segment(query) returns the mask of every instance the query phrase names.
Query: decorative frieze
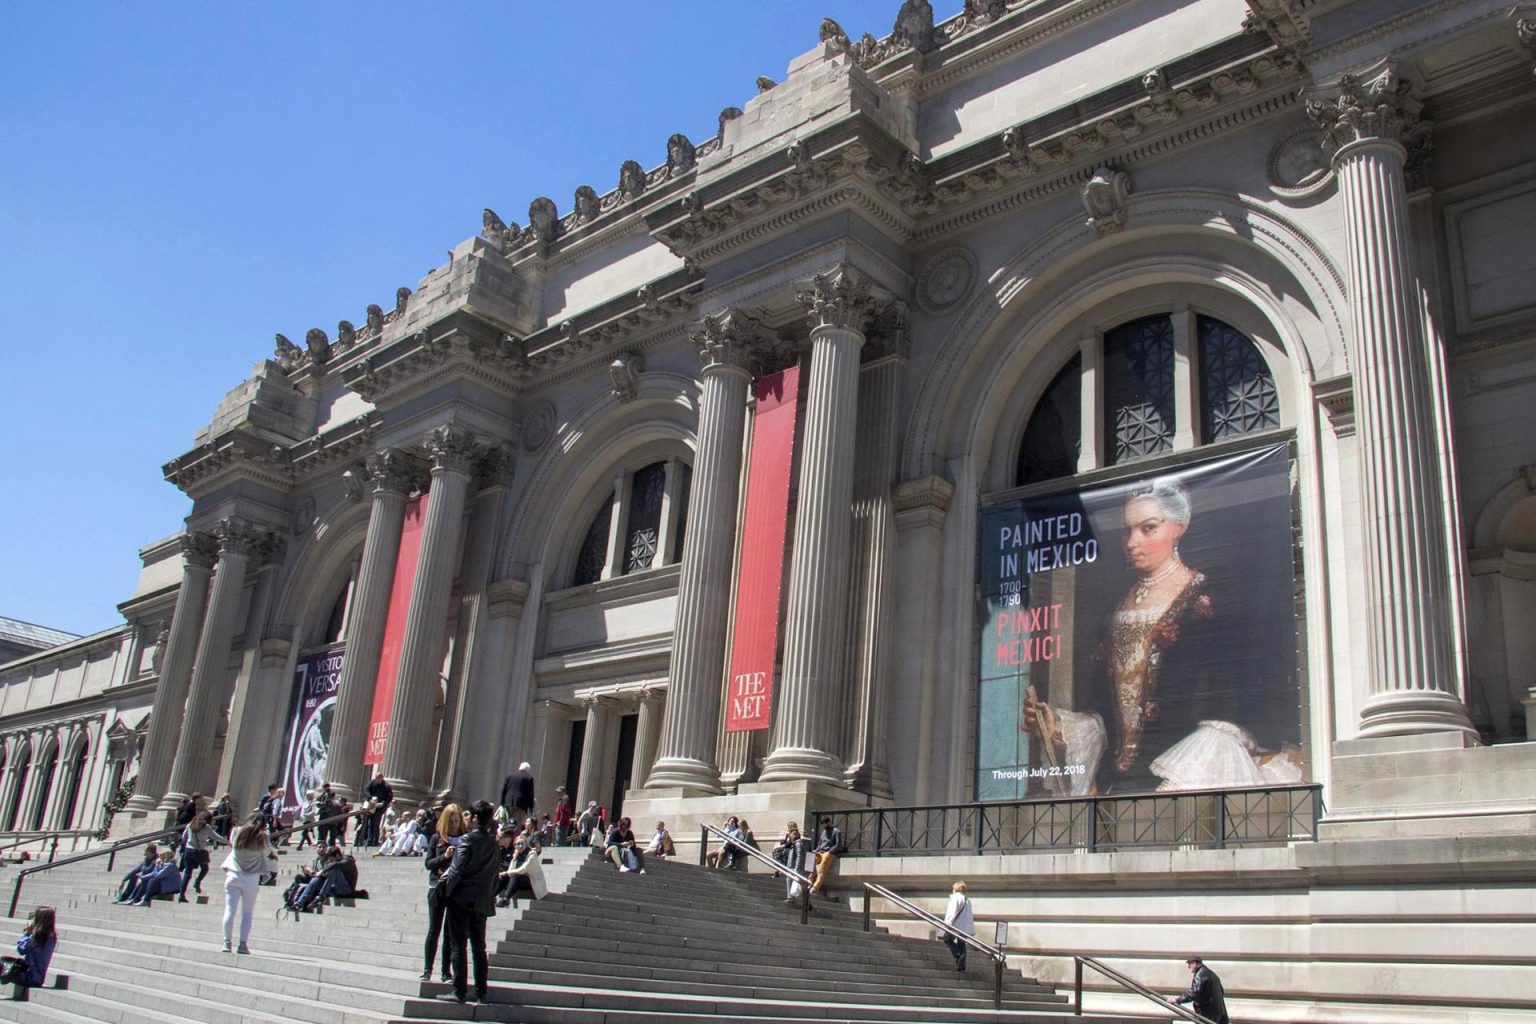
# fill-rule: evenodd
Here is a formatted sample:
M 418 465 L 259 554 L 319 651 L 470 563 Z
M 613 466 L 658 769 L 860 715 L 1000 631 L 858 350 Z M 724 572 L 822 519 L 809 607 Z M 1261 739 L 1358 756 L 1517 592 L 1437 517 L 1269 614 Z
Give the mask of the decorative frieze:
M 638 353 L 628 352 L 618 356 L 609 365 L 609 373 L 611 381 L 610 392 L 619 402 L 626 402 L 633 400 L 637 393 L 639 375 L 644 371 L 644 358 Z
M 1099 167 L 1079 192 L 1087 215 L 1086 224 L 1100 237 L 1121 230 L 1125 224 L 1125 206 L 1130 190 L 1130 177 L 1127 173 L 1107 167 Z

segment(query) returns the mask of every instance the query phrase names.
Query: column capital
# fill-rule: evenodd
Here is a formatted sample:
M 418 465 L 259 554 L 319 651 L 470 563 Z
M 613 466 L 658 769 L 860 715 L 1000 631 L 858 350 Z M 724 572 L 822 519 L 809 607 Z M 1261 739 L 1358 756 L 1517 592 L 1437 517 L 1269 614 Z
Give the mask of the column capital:
M 257 554 L 265 547 L 271 534 L 258 528 L 247 520 L 234 516 L 221 519 L 213 531 L 217 539 L 220 556 L 231 555 L 250 557 Z
M 728 307 L 717 314 L 705 316 L 694 325 L 689 337 L 699 351 L 702 366 L 706 372 L 719 369 L 740 371 L 750 376 L 758 372 L 767 357 L 780 343 L 777 335 L 755 318 L 736 307 Z
M 807 312 L 813 330 L 819 327 L 839 328 L 863 333 L 867 323 L 877 310 L 879 298 L 867 278 L 843 260 L 826 272 L 817 274 L 796 291 L 796 298 Z
M 1346 74 L 1338 79 L 1336 96 L 1306 101 L 1306 113 L 1323 130 L 1327 144 L 1334 149 L 1335 162 L 1356 143 L 1388 143 L 1412 148 L 1430 128 L 1420 120 L 1421 103 L 1411 95 L 1412 85 L 1401 77 L 1394 62 L 1388 62 L 1362 75 Z
M 372 482 L 374 494 L 397 494 L 403 496 L 421 483 L 422 469 L 420 461 L 401 449 L 386 447 L 372 453 L 365 459 L 365 470 L 368 480 Z
M 477 448 L 472 460 L 472 468 L 477 480 L 477 486 L 481 489 L 509 486 L 512 480 L 517 455 L 510 446 L 502 444 L 491 444 Z
M 188 566 L 204 569 L 211 569 L 218 556 L 219 544 L 218 539 L 211 534 L 202 532 L 189 532 L 179 537 L 179 543 L 184 559 Z
M 437 427 L 429 433 L 423 445 L 432 459 L 432 471 L 434 475 L 441 473 L 453 473 L 468 474 L 477 451 L 476 440 L 473 434 L 458 425 L 450 423 Z

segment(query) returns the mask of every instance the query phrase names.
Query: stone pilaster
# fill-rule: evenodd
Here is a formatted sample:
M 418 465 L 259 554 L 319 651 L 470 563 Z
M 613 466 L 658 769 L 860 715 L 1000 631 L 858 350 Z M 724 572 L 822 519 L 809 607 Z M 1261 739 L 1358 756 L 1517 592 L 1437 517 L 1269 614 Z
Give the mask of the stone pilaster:
M 638 717 L 635 747 L 630 777 L 634 786 L 638 788 L 644 785 L 656 758 L 662 717 L 663 691 L 647 687 L 638 693 Z
M 363 786 L 365 753 L 383 641 L 408 493 L 421 479 L 421 468 L 415 459 L 399 449 L 384 448 L 367 457 L 366 474 L 372 485 L 372 502 L 355 594 L 349 615 L 347 646 L 340 679 L 327 762 L 327 774 L 337 794 L 354 801 Z
M 211 792 L 216 782 L 212 754 L 217 730 L 226 705 L 228 668 L 247 568 L 266 535 L 241 518 L 225 518 L 215 530 L 219 546 L 218 562 L 194 662 L 183 724 L 166 792 L 161 801 L 160 810 L 172 811 L 193 791 Z
M 192 533 L 182 536 L 183 572 L 165 650 L 161 656 L 149 730 L 140 764 L 136 788 L 125 809 L 138 814 L 148 813 L 157 807 L 166 790 L 182 729 L 184 711 L 191 679 L 193 662 L 207 604 L 209 582 L 218 552 L 217 541 L 208 534 Z
M 892 792 L 887 762 L 885 716 L 891 669 L 890 658 L 895 597 L 892 593 L 896 539 L 892 489 L 897 470 L 899 417 L 902 380 L 907 353 L 905 309 L 897 302 L 881 319 L 880 330 L 871 332 L 880 346 L 860 373 L 857 436 L 858 460 L 855 472 L 853 511 L 853 563 L 850 620 L 854 635 L 850 650 L 846 751 L 846 780 L 853 789 L 888 800 Z
M 578 812 L 594 799 L 601 806 L 606 805 L 607 800 L 603 791 L 603 766 L 605 762 L 605 750 L 613 714 L 609 701 L 596 697 L 586 697 L 582 702 L 586 717 L 586 724 L 578 779 L 576 799 L 573 803 Z
M 475 449 L 473 436 L 457 426 L 447 425 L 434 430 L 425 445 L 432 458 L 431 484 L 404 632 L 383 770 L 397 798 L 407 807 L 430 795 L 431 757 L 436 739 L 433 728 L 440 687 L 449 597 L 455 573 L 467 491 Z
M 292 644 L 284 638 L 263 639 L 263 634 L 275 596 L 275 586 L 281 564 L 282 545 L 274 538 L 264 549 L 246 619 L 244 650 L 229 707 L 224 746 L 213 792 L 232 794 L 240 807 L 254 807 L 268 782 L 281 774 L 285 728 L 290 710 L 292 678 L 288 657 Z
M 759 323 L 739 311 L 730 310 L 703 320 L 693 335 L 703 362 L 697 453 L 692 478 L 688 530 L 678 588 L 678 608 L 669 673 L 669 705 L 662 724 L 657 758 L 646 785 L 676 787 L 707 793 L 719 793 L 716 742 L 724 674 L 747 393 L 759 353 L 772 337 Z
M 1344 76 L 1337 99 L 1308 103 L 1308 111 L 1330 136 L 1345 218 L 1357 420 L 1361 457 L 1362 520 L 1365 537 L 1365 582 L 1369 613 L 1369 696 L 1361 712 L 1360 736 L 1369 737 L 1451 731 L 1475 738 L 1457 688 L 1453 660 L 1451 581 L 1444 543 L 1446 491 L 1430 427 L 1436 418 L 1407 232 L 1408 216 L 1404 170 L 1408 149 L 1424 136 L 1417 105 L 1391 65 L 1367 78 Z
M 847 633 L 853 490 L 860 351 L 865 341 L 864 327 L 872 312 L 869 285 L 844 263 L 825 275 L 818 275 L 799 296 L 811 319 L 811 358 L 804 420 L 780 692 L 778 697 L 774 745 L 760 777 L 761 783 L 805 780 L 842 783 L 844 772 L 838 750 L 846 677 L 845 645 Z

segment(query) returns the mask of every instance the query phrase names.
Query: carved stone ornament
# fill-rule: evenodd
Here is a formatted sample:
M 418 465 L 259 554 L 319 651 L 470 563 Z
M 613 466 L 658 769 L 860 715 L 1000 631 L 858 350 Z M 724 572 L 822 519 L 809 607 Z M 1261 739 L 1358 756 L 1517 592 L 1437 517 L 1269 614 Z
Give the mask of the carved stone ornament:
M 402 315 L 405 311 L 412 293 L 411 288 L 404 286 L 397 289 L 396 295 L 395 312 Z
M 612 382 L 610 393 L 621 403 L 633 400 L 637 394 L 638 378 L 644 369 L 644 358 L 638 353 L 622 353 L 609 364 L 609 372 Z
M 797 299 L 806 310 L 813 330 L 818 327 L 835 327 L 862 332 L 873 311 L 873 299 L 869 282 L 846 262 L 841 262 L 830 271 L 814 276 L 806 287 L 797 291 Z
M 976 273 L 976 260 L 968 249 L 962 246 L 954 246 L 935 253 L 923 265 L 917 277 L 916 298 L 919 307 L 929 314 L 938 315 L 950 310 L 965 298 L 974 282 Z
M 1517 18 L 1515 25 L 1518 40 L 1530 53 L 1532 57 L 1536 59 L 1536 19 L 1526 18 Z M 1536 78 L 1536 64 L 1533 64 L 1532 76 Z
M 1419 122 L 1421 104 L 1410 95 L 1411 84 L 1401 78 L 1394 65 L 1389 65 L 1367 79 L 1351 74 L 1340 77 L 1338 85 L 1339 93 L 1336 99 L 1309 100 L 1306 105 L 1307 113 L 1322 130 L 1331 149 L 1336 150 L 1354 142 L 1385 141 L 1408 145 L 1427 128 Z
M 625 160 L 621 166 L 619 177 L 619 190 L 624 202 L 632 201 L 637 198 L 646 190 L 646 173 L 639 163 L 633 160 Z
M 275 338 L 275 354 L 278 365 L 285 372 L 291 372 L 304 364 L 307 355 L 297 346 L 281 333 L 276 333 Z
M 756 80 L 756 87 L 759 94 L 765 93 L 776 87 L 778 83 L 770 77 L 766 76 L 758 76 Z
M 1121 230 L 1125 224 L 1125 206 L 1130 190 L 1130 178 L 1127 173 L 1107 167 L 1098 167 L 1079 193 L 1087 215 L 1086 224 L 1100 237 Z
M 818 33 L 819 41 L 830 46 L 834 53 L 844 53 L 849 49 L 851 40 L 848 35 L 836 20 L 829 17 L 823 19 L 820 25 Z
M 293 512 L 291 526 L 289 532 L 297 536 L 301 536 L 309 532 L 315 521 L 316 511 L 316 502 L 312 496 L 304 496 L 297 504 Z
M 720 113 L 717 122 L 719 135 L 723 137 L 725 126 L 727 123 L 743 116 L 743 111 L 739 108 L 732 106 L 724 108 Z
M 347 468 L 341 475 L 341 482 L 344 490 L 346 501 L 350 504 L 355 504 L 363 499 L 366 494 L 366 471 L 362 465 Z
M 529 209 L 530 226 L 535 238 L 546 243 L 553 241 L 559 235 L 560 221 L 554 201 L 546 197 L 539 197 L 531 202 Z
M 356 344 L 356 329 L 350 321 L 344 319 L 338 322 L 335 350 L 339 353 L 343 353 L 351 349 Z
M 311 363 L 317 366 L 322 366 L 330 360 L 332 353 L 332 346 L 325 332 L 319 328 L 311 328 L 306 335 L 306 349 Z
M 468 473 L 477 449 L 474 434 L 456 424 L 448 423 L 433 429 L 425 439 L 424 448 L 432 459 L 434 476 L 438 473 Z
M 1243 23 L 1244 31 L 1265 34 L 1280 48 L 1294 53 L 1305 46 L 1310 36 L 1310 25 L 1308 19 L 1297 10 L 1300 5 L 1293 0 L 1246 0 L 1250 9 Z
M 524 417 L 521 426 L 521 439 L 524 452 L 535 453 L 543 449 L 554 436 L 556 419 L 556 409 L 550 402 L 544 401 L 530 407 Z
M 520 230 L 515 223 L 509 225 L 492 209 L 484 207 L 482 215 L 482 227 L 481 236 L 498 252 L 506 253 L 514 246 Z
M 1271 149 L 1267 164 L 1268 180 L 1274 193 L 1284 199 L 1303 199 L 1318 194 L 1333 184 L 1335 177 L 1324 133 L 1316 127 L 1305 127 L 1285 136 Z
M 906 304 L 899 300 L 892 300 L 874 318 L 869 331 L 869 341 L 865 348 L 864 353 L 866 359 L 874 359 L 892 356 L 902 359 L 908 358 L 910 354 L 909 310 Z
M 475 456 L 473 468 L 479 489 L 509 485 L 514 471 L 516 457 L 515 452 L 507 445 L 495 444 L 480 448 Z
M 599 197 L 595 190 L 589 185 L 583 184 L 576 188 L 574 194 L 574 207 L 573 214 L 575 223 L 584 224 L 596 219 L 602 210 Z
M 221 556 L 227 554 L 249 557 L 255 553 L 259 543 L 265 534 L 248 521 L 238 517 L 227 517 L 220 520 L 214 530 L 218 543 Z
M 934 12 L 928 0 L 904 0 L 898 11 L 893 28 L 891 38 L 894 47 L 901 49 L 914 49 L 921 53 L 929 52 L 936 47 Z
M 743 370 L 750 374 L 756 373 L 762 362 L 762 357 L 777 343 L 777 336 L 757 319 L 736 307 L 729 307 L 719 313 L 706 316 L 696 323 L 690 334 L 690 339 L 699 350 L 702 366 L 706 371 L 715 368 L 731 368 Z
M 368 479 L 372 482 L 374 493 L 393 493 L 403 495 L 407 494 L 421 483 L 421 468 L 418 462 L 404 451 L 396 448 L 382 448 L 370 454 L 365 461 L 365 471 Z
M 218 540 L 208 533 L 193 532 L 184 534 L 178 540 L 185 561 L 190 565 L 206 569 L 212 568 L 218 554 Z
M 964 0 L 963 15 L 969 20 L 984 22 L 994 20 L 1002 16 L 1006 10 L 1005 0 Z
M 667 168 L 669 177 L 677 177 L 693 169 L 696 162 L 696 148 L 685 135 L 678 133 L 669 137 L 667 141 Z
M 377 304 L 370 304 L 366 310 L 366 329 L 371 333 L 376 334 L 382 330 L 384 316 L 382 307 Z

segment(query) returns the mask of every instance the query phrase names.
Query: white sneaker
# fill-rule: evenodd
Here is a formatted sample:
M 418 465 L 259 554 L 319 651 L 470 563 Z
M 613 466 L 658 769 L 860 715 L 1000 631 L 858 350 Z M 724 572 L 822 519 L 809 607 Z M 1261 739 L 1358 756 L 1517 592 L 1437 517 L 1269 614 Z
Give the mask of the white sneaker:
M 638 873 L 643 875 L 646 874 L 646 870 L 642 868 Z
M 619 873 L 630 873 L 631 869 L 626 866 L 619 866 Z
M 222 944 L 222 952 L 228 953 L 232 951 L 232 947 L 230 942 L 227 941 Z

